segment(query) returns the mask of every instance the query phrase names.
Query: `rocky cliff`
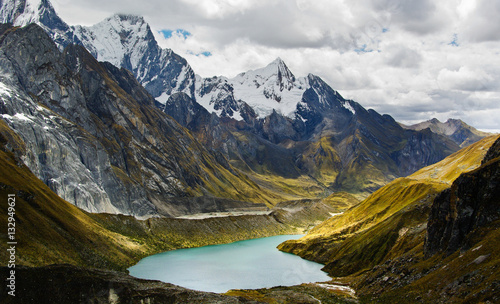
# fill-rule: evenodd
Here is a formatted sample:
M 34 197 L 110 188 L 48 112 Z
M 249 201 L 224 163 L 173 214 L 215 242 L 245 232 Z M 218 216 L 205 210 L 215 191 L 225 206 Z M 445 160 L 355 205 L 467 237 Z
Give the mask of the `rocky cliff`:
M 471 233 L 500 219 L 500 139 L 488 150 L 488 152 L 479 168 L 473 171 L 463 174 L 455 180 L 451 188 L 444 191 L 434 200 L 429 218 L 425 248 L 426 255 L 430 256 L 440 251 L 444 252 L 448 255 L 459 249 L 466 250 L 473 246 L 474 241 L 468 238 Z
M 16 246 L 16 265 L 41 266 L 52 264 L 68 263 L 74 265 L 106 269 L 123 270 L 135 263 L 145 256 L 173 249 L 225 243 L 266 236 L 301 233 L 319 220 L 323 220 L 329 217 L 331 212 L 339 212 L 324 202 L 313 201 L 295 202 L 292 206 L 285 204 L 263 213 L 235 216 L 208 217 L 204 219 L 152 218 L 145 220 L 139 220 L 132 216 L 88 213 L 63 200 L 32 173 L 19 156 L 28 146 L 5 122 L 0 120 L 0 196 L 14 195 L 15 199 L 16 240 L 20 240 Z M 6 199 L 0 205 L 0 224 L 7 227 L 8 208 Z M 0 259 L 8 262 L 7 242 L 0 244 Z M 204 206 L 202 203 L 193 202 L 196 207 Z M 189 207 L 190 203 L 183 203 L 184 208 Z

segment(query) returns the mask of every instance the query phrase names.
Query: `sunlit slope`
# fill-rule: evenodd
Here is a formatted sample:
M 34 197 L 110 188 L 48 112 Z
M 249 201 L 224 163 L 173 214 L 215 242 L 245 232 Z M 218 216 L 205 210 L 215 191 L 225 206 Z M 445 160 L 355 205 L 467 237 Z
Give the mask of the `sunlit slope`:
M 397 179 L 375 192 L 357 206 L 348 210 L 344 213 L 333 217 L 314 228 L 304 237 L 298 240 L 285 242 L 279 246 L 281 250 L 294 253 L 306 258 L 326 264 L 326 270 L 337 275 L 346 275 L 375 265 L 382 260 L 405 230 L 400 229 L 418 228 L 422 223 L 426 222 L 433 198 L 443 190 L 449 187 L 452 181 L 462 173 L 473 169 L 479 166 L 488 149 L 499 136 L 493 136 L 484 139 L 458 152 L 435 164 L 420 170 L 407 177 Z

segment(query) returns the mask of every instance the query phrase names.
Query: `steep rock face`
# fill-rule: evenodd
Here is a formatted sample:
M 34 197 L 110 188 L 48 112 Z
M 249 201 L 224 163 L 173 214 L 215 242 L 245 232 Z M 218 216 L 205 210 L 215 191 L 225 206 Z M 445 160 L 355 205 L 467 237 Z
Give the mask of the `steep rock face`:
M 49 187 L 36 177 L 15 153 L 23 154 L 29 146 L 0 118 L 0 196 L 15 195 L 16 224 L 16 240 L 23 240 L 16 245 L 16 265 L 37 266 L 64 263 L 81 266 L 105 269 L 124 270 L 137 262 L 145 256 L 175 249 L 227 243 L 253 238 L 285 234 L 300 233 L 310 225 L 329 217 L 335 209 L 320 202 L 303 201 L 295 203 L 291 209 L 289 205 L 281 205 L 271 210 L 248 203 L 245 207 L 251 207 L 252 213 L 245 209 L 244 215 L 212 217 L 194 220 L 183 218 L 172 218 L 158 217 L 140 220 L 132 216 L 104 213 L 88 213 L 64 200 L 52 191 Z M 204 197 L 169 200 L 172 209 L 183 208 L 188 210 L 184 213 L 212 212 L 220 209 L 231 212 L 243 210 L 234 210 L 235 205 L 233 201 Z M 7 204 L 0 204 L 0 224 L 7 226 L 9 210 Z M 0 260 L 9 261 L 8 243 L 4 242 L 0 244 Z
M 220 120 L 218 116 L 214 114 L 210 114 L 207 110 L 192 99 L 191 97 L 184 93 L 176 93 L 171 96 L 163 107 L 163 111 L 173 117 L 177 122 L 191 130 L 196 132 L 201 131 L 202 128 L 207 125 L 211 125 L 215 127 L 220 124 Z
M 492 223 L 500 218 L 500 140 L 496 141 L 483 161 L 481 167 L 471 172 L 461 175 L 453 184 L 451 188 L 441 193 L 434 201 L 429 219 L 425 249 L 425 253 L 429 256 L 440 251 L 450 254 L 460 248 L 469 246 L 467 242 L 467 236 L 476 229 Z
M 82 47 L 70 46 L 61 54 L 53 43 L 38 26 L 31 25 L 25 28 L 13 28 L 2 25 L 1 49 L 2 86 L 4 95 L 2 109 L 3 118 L 17 131 L 30 146 L 24 158 L 29 167 L 47 184 L 62 197 L 91 212 L 116 212 L 145 216 L 157 213 L 157 205 L 161 205 L 164 197 L 209 194 L 241 199 L 248 195 L 262 202 L 261 195 L 266 192 L 254 192 L 259 188 L 243 176 L 233 173 L 223 158 L 217 158 L 206 150 L 173 120 L 154 107 L 154 99 L 140 86 L 131 73 L 123 69 L 119 69 L 108 63 L 100 64 Z M 167 214 L 176 214 L 176 210 L 170 210 Z
M 112 172 L 107 154 L 103 146 L 98 143 L 94 143 L 91 135 L 80 128 L 73 122 L 67 120 L 38 103 L 37 99 L 47 101 L 60 100 L 62 111 L 82 114 L 77 118 L 79 123 L 92 124 L 88 113 L 80 110 L 85 99 L 76 80 L 72 79 L 71 73 L 65 66 L 52 64 L 60 58 L 60 54 L 55 46 L 37 26 L 31 26 L 23 30 L 15 30 L 7 26 L 2 26 L 1 69 L 4 74 L 1 81 L 4 88 L 2 96 L 2 118 L 22 136 L 27 148 L 23 160 L 33 172 L 54 190 L 70 202 L 92 212 L 117 212 L 118 208 L 111 204 L 109 197 L 104 190 L 102 180 L 107 180 L 113 187 L 113 178 L 107 175 Z M 34 45 L 47 56 L 35 56 Z M 40 94 L 34 99 L 29 95 L 30 90 Z M 45 73 L 50 69 L 55 73 Z M 85 150 L 85 154 L 78 153 Z
M 422 164 L 430 165 L 439 161 L 448 155 L 452 154 L 455 150 L 457 146 L 453 144 L 450 140 L 446 141 L 440 136 L 428 130 L 425 129 L 419 132 L 408 132 L 406 142 L 402 149 L 393 153 L 392 155 L 401 171 L 400 171 L 403 176 L 413 173 L 422 167 Z

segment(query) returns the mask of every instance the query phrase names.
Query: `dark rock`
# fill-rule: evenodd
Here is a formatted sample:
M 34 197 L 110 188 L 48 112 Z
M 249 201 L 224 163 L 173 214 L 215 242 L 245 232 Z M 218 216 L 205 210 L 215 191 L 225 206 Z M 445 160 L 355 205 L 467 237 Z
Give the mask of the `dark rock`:
M 425 245 L 425 253 L 427 257 L 439 252 L 444 252 L 448 255 L 467 245 L 467 236 L 476 229 L 500 219 L 500 161 L 498 157 L 500 149 L 499 139 L 489 150 L 481 166 L 476 170 L 463 174 L 455 180 L 450 189 L 443 191 L 434 201 L 429 219 L 427 235 Z
M 259 303 L 241 298 L 191 290 L 166 283 L 135 278 L 120 272 L 85 268 L 64 264 L 62 265 L 54 265 L 36 268 L 22 267 L 16 267 L 16 286 L 15 297 L 7 295 L 5 284 L 0 287 L 2 294 L 2 303 L 117 303 L 255 303 Z M 1 266 L 0 273 L 3 277 L 9 277 L 9 269 Z

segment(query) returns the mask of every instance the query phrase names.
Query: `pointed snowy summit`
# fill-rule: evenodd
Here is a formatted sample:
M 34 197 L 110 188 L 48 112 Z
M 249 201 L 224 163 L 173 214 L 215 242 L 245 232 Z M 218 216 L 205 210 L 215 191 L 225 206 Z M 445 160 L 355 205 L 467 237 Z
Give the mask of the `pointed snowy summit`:
M 51 28 L 55 27 L 61 29 L 62 24 L 66 30 L 67 25 L 60 19 L 50 2 L 46 0 L 16 0 L 12 1 L 3 1 L 0 11 L 0 23 L 11 23 L 16 26 L 25 26 L 31 23 L 37 23 Z
M 296 80 L 295 76 L 293 74 L 282 59 L 279 57 L 273 61 L 266 66 L 255 70 L 251 70 L 247 72 L 242 73 L 235 77 L 234 80 L 242 84 L 250 80 L 254 85 L 258 87 L 263 85 L 267 83 L 275 83 L 278 87 L 280 91 L 292 89 Z
M 31 23 L 36 23 L 46 31 L 56 43 L 61 50 L 70 43 L 75 43 L 80 44 L 79 38 L 73 36 L 72 29 L 58 16 L 49 0 L 14 0 L 12 1 L 2 1 L 0 9 L 0 23 L 10 23 L 16 26 L 25 26 Z

